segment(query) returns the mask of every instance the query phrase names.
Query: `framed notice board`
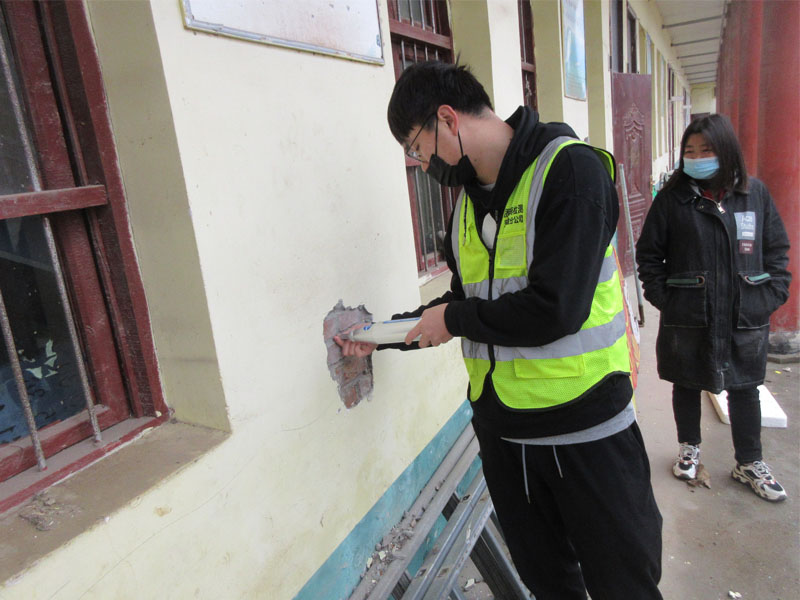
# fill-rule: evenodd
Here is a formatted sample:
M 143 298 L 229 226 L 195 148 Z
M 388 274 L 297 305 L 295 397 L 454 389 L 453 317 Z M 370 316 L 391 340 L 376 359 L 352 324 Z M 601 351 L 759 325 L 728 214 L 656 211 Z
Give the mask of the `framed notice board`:
M 376 64 L 384 64 L 377 0 L 181 0 L 185 26 L 190 29 L 267 44 L 275 45 Z

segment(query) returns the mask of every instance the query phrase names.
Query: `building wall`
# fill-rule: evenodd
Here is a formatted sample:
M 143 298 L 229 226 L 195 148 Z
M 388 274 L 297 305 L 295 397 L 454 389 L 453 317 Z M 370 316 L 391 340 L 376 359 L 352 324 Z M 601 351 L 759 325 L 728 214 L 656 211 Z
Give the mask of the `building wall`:
M 667 65 L 671 66 L 676 75 L 675 96 L 682 96 L 690 87 L 681 67 L 677 60 L 677 52 L 671 45 L 671 38 L 662 27 L 663 21 L 655 3 L 648 0 L 627 0 L 626 4 L 632 8 L 640 25 L 650 36 L 654 49 L 653 60 L 656 70 L 653 75 L 654 88 L 653 121 L 653 177 L 656 181 L 660 174 L 671 169 L 668 124 L 668 110 L 673 114 L 674 144 L 673 152 L 676 157 L 681 136 L 687 124 L 685 117 L 683 101 L 670 101 L 669 95 Z
M 716 95 L 716 83 L 709 83 L 696 85 L 691 88 L 691 96 L 692 114 L 703 113 L 712 113 L 717 112 L 716 106 L 717 102 Z
M 132 221 L 132 228 L 151 314 L 166 399 L 176 419 L 232 431 L 226 442 L 52 554 L 43 559 L 0 593 L 5 598 L 291 598 L 465 401 L 466 381 L 457 340 L 437 349 L 407 353 L 382 351 L 373 358 L 374 388 L 372 399 L 345 410 L 328 370 L 322 322 L 339 299 L 352 306 L 363 303 L 378 319 L 418 306 L 420 298 L 402 149 L 393 139 L 386 124 L 386 107 L 394 82 L 385 2 L 379 3 L 386 65 L 378 66 L 185 30 L 178 0 L 107 2 L 89 1 L 88 11 L 96 38 Z M 159 517 L 155 507 L 170 507 L 168 516 Z
M 452 428 L 464 423 L 466 381 L 457 341 L 419 353 L 379 352 L 373 357 L 374 389 L 371 399 L 346 410 L 328 371 L 321 321 L 340 299 L 348 306 L 365 305 L 377 319 L 412 308 L 447 284 L 447 275 L 419 288 L 402 149 L 390 135 L 384 116 L 394 82 L 386 1 L 378 2 L 386 64 L 378 66 L 185 30 L 178 0 L 87 1 L 101 64 L 167 403 L 178 421 L 231 432 L 226 441 L 123 506 L 1 588 L 3 599 L 74 598 L 294 598 L 330 568 L 357 576 L 364 565 L 330 563 L 350 539 L 371 550 L 369 539 L 354 536 L 377 507 L 389 514 L 401 507 L 392 495 L 437 440 L 451 439 Z M 540 118 L 568 122 L 580 136 L 602 146 L 611 146 L 607 2 L 586 4 L 588 101 L 564 98 L 559 2 L 533 2 Z M 522 102 L 517 11 L 515 0 L 454 2 L 452 16 L 456 48 L 486 86 L 500 115 L 507 116 Z M 640 3 L 639 15 L 662 53 L 670 57 L 649 3 Z

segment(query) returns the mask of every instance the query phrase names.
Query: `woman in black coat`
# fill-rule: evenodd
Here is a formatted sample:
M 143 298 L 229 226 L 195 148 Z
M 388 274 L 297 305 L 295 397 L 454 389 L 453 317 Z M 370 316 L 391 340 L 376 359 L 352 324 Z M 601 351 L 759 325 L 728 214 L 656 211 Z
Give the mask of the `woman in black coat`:
M 701 390 L 727 393 L 736 463 L 732 477 L 751 486 L 758 495 L 770 501 L 782 501 L 787 495 L 762 459 L 760 431 L 761 415 L 758 387 L 765 378 L 770 315 L 787 300 L 791 274 L 787 271 L 789 242 L 783 223 L 763 182 L 747 176 L 740 146 L 728 118 L 714 113 L 691 123 L 682 137 L 680 165 L 656 197 L 645 222 L 635 252 L 645 297 L 661 312 L 656 350 L 659 377 L 673 383 L 673 407 L 680 447 L 672 472 L 680 479 L 695 479 L 699 462 Z

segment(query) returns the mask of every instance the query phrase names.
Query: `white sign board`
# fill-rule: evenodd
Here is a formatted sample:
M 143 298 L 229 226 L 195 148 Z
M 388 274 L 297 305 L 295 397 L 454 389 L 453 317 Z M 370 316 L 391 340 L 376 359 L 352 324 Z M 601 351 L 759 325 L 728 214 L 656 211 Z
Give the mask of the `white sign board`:
M 181 0 L 186 28 L 263 43 L 276 45 L 378 64 L 384 64 L 377 0 Z

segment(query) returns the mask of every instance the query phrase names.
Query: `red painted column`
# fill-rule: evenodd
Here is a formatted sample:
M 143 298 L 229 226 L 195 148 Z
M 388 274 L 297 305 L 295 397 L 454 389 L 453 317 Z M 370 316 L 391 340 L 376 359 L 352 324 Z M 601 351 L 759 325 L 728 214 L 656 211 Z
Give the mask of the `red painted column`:
M 774 314 L 771 323 L 773 332 L 795 334 L 800 331 L 800 42 L 800 2 L 767 2 L 763 4 L 763 11 L 759 113 L 758 123 L 759 139 L 758 174 L 771 192 L 788 232 L 791 244 L 789 267 L 793 274 L 789 301 Z
M 723 33 L 722 48 L 719 61 L 720 70 L 724 77 L 717 90 L 718 100 L 717 112 L 728 116 L 734 125 L 738 124 L 739 108 L 739 45 L 738 41 L 741 27 L 741 3 L 733 2 L 728 6 L 725 29 Z
M 752 0 L 748 2 L 735 2 L 731 5 L 739 12 L 738 27 L 735 35 L 739 42 L 738 65 L 734 65 L 738 71 L 740 84 L 734 95 L 739 99 L 738 120 L 734 123 L 744 156 L 746 166 L 749 174 L 758 176 L 759 126 L 759 113 L 763 4 L 762 0 Z

